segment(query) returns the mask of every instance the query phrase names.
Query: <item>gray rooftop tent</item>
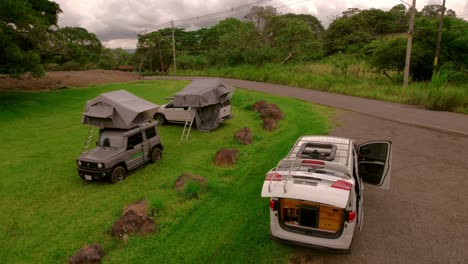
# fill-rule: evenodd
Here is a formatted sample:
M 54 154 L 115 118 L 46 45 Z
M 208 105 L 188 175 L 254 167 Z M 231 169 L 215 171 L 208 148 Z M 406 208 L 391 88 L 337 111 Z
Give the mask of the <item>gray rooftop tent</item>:
M 230 102 L 234 91 L 233 87 L 223 83 L 221 79 L 195 79 L 182 90 L 173 96 L 173 105 L 176 107 L 189 107 L 196 110 L 195 118 L 198 130 L 209 131 L 216 129 L 219 125 L 219 111 L 226 102 Z
M 100 128 L 106 128 L 129 129 L 135 127 L 144 122 L 151 121 L 153 116 L 159 108 L 159 106 L 134 95 L 131 93 L 124 90 L 119 90 L 114 92 L 104 93 L 98 96 L 94 99 L 86 102 L 85 109 L 81 122 L 85 124 L 96 126 Z

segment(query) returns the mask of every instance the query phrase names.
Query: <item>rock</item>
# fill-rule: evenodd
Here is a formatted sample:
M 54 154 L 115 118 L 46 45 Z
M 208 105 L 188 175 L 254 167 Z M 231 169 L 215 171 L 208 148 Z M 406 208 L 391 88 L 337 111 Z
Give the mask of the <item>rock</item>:
M 94 244 L 85 246 L 84 248 L 77 252 L 76 252 L 74 256 L 70 257 L 68 262 L 71 264 L 89 264 L 100 263 L 102 257 L 103 257 L 104 253 L 102 248 L 99 244 L 95 243 Z
M 204 177 L 196 175 L 189 174 L 187 173 L 183 173 L 185 174 L 181 174 L 176 180 L 174 188 L 178 191 L 182 192 L 185 188 L 185 187 L 189 181 L 194 181 L 200 184 L 201 187 L 206 187 L 208 183 L 208 180 Z
M 149 203 L 148 201 L 143 199 L 133 204 L 127 206 L 123 208 L 123 215 L 129 211 L 132 210 L 137 214 L 143 216 L 148 216 L 147 212 L 148 212 L 149 207 Z
M 267 105 L 267 101 L 264 100 L 260 100 L 258 101 L 252 106 L 252 110 L 255 111 L 259 111 L 259 110 Z
M 276 129 L 278 127 L 277 120 L 272 118 L 266 118 L 264 119 L 263 120 L 263 128 L 268 131 L 272 131 Z
M 251 144 L 253 140 L 252 135 L 252 133 L 250 129 L 246 127 L 244 127 L 235 133 L 234 137 L 235 137 L 237 141 L 245 145 Z
M 283 119 L 283 114 L 282 112 L 276 104 L 267 104 L 267 105 L 263 107 L 258 110 L 262 119 L 269 118 L 271 118 L 277 120 Z
M 233 165 L 235 163 L 239 150 L 235 149 L 232 149 L 224 148 L 219 150 L 218 150 L 216 154 L 214 159 L 214 163 L 218 166 L 225 167 L 229 167 Z
M 115 222 L 112 228 L 111 234 L 116 237 L 123 240 L 125 235 L 134 234 L 143 235 L 147 235 L 155 232 L 156 229 L 154 221 L 149 217 L 137 214 L 134 210 L 128 210 L 120 219 Z

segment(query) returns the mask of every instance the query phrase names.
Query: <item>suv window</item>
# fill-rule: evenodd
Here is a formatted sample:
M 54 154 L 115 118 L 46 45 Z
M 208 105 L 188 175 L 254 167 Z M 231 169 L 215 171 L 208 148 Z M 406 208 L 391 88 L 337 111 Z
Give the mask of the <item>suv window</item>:
M 156 132 L 155 127 L 150 127 L 152 128 L 149 128 L 145 131 L 146 135 L 146 139 L 148 140 L 156 136 Z
M 142 143 L 143 142 L 143 138 L 141 133 L 138 133 L 129 137 L 128 138 L 127 150 L 130 149 L 135 146 Z

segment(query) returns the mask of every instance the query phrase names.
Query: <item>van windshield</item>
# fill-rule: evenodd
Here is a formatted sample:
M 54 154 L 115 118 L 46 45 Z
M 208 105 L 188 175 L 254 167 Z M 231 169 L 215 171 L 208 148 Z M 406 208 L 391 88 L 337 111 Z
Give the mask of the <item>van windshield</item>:
M 103 147 L 109 147 L 119 149 L 124 147 L 124 138 L 121 132 L 111 131 L 105 131 L 100 134 L 98 145 L 98 146 Z

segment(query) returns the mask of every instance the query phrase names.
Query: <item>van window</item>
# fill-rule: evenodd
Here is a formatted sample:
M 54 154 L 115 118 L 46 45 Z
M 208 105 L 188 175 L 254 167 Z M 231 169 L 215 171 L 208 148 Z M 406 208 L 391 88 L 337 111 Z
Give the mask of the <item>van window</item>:
M 156 131 L 155 127 L 150 127 L 152 128 L 149 128 L 145 131 L 146 135 L 146 139 L 148 140 L 156 136 Z
M 131 149 L 131 147 L 133 147 L 137 145 L 142 143 L 143 142 L 143 138 L 141 133 L 138 133 L 136 134 L 129 137 L 128 136 L 128 140 L 127 149 Z

